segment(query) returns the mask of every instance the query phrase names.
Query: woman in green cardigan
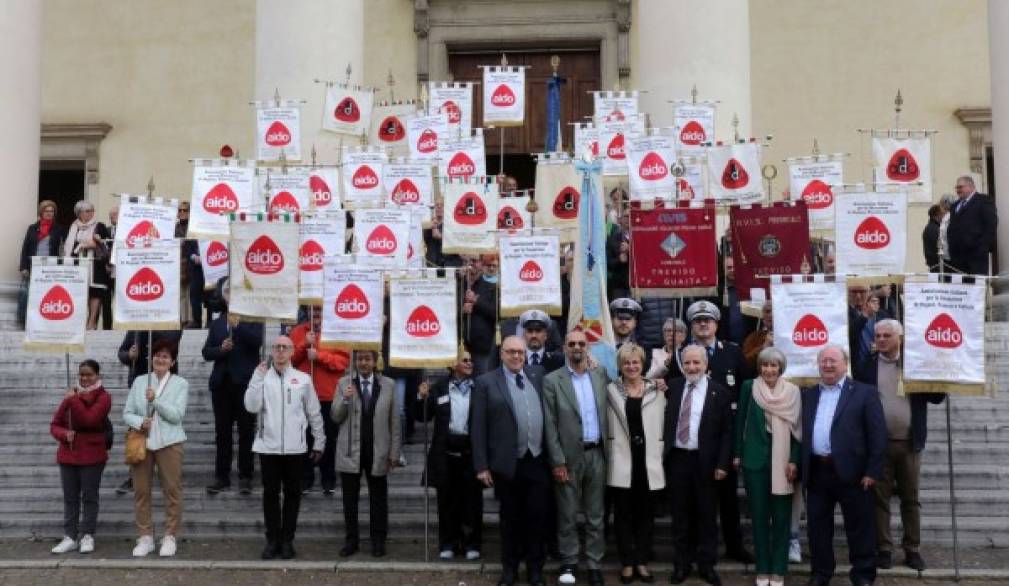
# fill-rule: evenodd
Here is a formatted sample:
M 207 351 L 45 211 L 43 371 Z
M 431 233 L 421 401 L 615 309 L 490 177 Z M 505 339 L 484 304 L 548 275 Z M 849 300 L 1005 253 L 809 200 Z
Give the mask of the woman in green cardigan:
M 745 489 L 749 498 L 756 555 L 757 586 L 783 586 L 787 570 L 792 498 L 800 453 L 801 427 L 801 398 L 799 388 L 782 377 L 786 367 L 786 360 L 781 350 L 767 346 L 757 357 L 758 377 L 744 382 L 740 394 L 735 433 L 734 467 L 742 469 Z

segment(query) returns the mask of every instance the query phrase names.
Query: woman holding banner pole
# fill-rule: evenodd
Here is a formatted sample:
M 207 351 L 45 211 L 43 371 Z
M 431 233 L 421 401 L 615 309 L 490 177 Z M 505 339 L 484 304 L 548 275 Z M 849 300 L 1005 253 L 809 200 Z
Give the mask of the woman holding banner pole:
M 104 242 L 111 237 L 106 225 L 96 220 L 95 208 L 92 203 L 82 200 L 76 203 L 74 207 L 75 220 L 70 226 L 63 250 L 63 256 L 93 259 L 89 288 L 89 292 L 87 330 L 97 330 L 97 323 L 104 296 L 108 294 L 109 275 L 107 269 L 109 250 Z
M 60 256 L 64 240 L 66 236 L 64 229 L 55 222 L 57 207 L 54 201 L 48 200 L 43 200 L 38 207 L 39 220 L 28 227 L 21 249 L 19 264 L 24 295 L 19 298 L 17 313 L 18 322 L 23 329 L 26 319 L 27 291 L 27 284 L 30 276 L 32 256 Z

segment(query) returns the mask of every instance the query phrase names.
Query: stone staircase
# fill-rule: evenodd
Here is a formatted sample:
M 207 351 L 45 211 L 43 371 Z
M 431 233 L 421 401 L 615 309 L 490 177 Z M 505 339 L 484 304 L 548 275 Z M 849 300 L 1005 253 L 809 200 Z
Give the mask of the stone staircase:
M 54 440 L 49 436 L 48 423 L 67 383 L 64 356 L 23 352 L 21 348 L 23 332 L 1 331 L 0 340 L 0 538 L 54 538 L 62 534 L 62 501 Z M 1002 392 L 993 399 L 985 397 L 955 397 L 951 398 L 959 536 L 962 544 L 1009 546 L 1009 417 L 1009 396 Z M 203 489 L 213 476 L 214 443 L 212 410 L 206 383 L 210 368 L 200 355 L 206 331 L 185 331 L 180 350 L 179 371 L 190 383 L 190 399 L 185 421 L 188 438 L 185 457 L 184 535 L 203 537 L 258 537 L 263 533 L 258 464 L 254 495 L 241 497 L 235 490 L 209 497 Z M 100 361 L 104 383 L 113 396 L 112 420 L 117 432 L 115 445 L 103 477 L 99 531 L 104 536 L 134 536 L 132 496 L 117 496 L 113 489 L 127 477 L 127 467 L 122 463 L 123 433 L 121 411 L 126 395 L 126 369 L 115 357 L 123 332 L 89 332 L 87 356 Z M 931 407 L 929 443 L 923 458 L 922 485 L 923 540 L 927 543 L 952 543 L 946 446 L 945 406 Z M 422 465 L 421 425 L 412 443 L 404 449 L 410 465 L 390 477 L 390 538 L 399 541 L 423 538 L 424 492 L 420 484 Z M 342 539 L 342 519 L 339 492 L 331 499 L 316 491 L 303 499 L 298 535 Z M 1005 381 L 1009 375 L 1009 328 L 991 323 L 988 348 L 992 373 Z M 496 541 L 497 505 L 486 490 L 486 539 Z M 659 542 L 668 542 L 668 517 L 656 526 Z M 160 493 L 155 489 L 155 521 L 162 519 Z M 367 525 L 368 498 L 361 498 L 362 524 Z M 70 355 L 71 374 L 75 376 L 77 363 L 85 355 Z M 430 496 L 432 528 L 436 519 L 433 489 Z

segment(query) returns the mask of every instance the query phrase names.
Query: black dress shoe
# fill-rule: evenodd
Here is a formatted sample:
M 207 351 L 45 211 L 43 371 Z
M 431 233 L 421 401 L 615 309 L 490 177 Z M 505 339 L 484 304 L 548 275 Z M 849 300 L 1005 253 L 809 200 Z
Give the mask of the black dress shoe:
M 813 576 L 806 582 L 806 586 L 829 586 L 830 582 L 829 580 L 825 580 L 821 578 Z
M 230 489 L 230 483 L 219 479 L 206 487 L 206 492 L 210 495 L 215 495 L 223 491 Z
M 250 478 L 240 478 L 238 483 L 239 487 L 239 493 L 242 495 L 250 495 L 252 492 L 252 482 Z
M 502 573 L 497 583 L 498 586 L 514 586 L 515 582 L 515 570 L 511 568 L 503 568 Z
M 123 495 L 133 490 L 133 485 L 132 478 L 127 478 L 122 484 L 117 487 L 115 492 L 119 495 Z
M 755 561 L 753 554 L 744 547 L 742 546 L 727 551 L 725 556 L 742 564 L 748 565 L 753 564 Z
M 705 582 L 714 586 L 721 586 L 722 582 L 719 576 L 713 567 L 709 566 L 699 566 L 698 571 L 699 577 Z
M 276 542 L 268 541 L 264 547 L 261 553 L 261 559 L 266 560 L 270 560 L 275 558 L 278 552 L 277 544 Z
M 340 557 L 348 557 L 354 554 L 359 550 L 359 546 L 357 542 L 348 542 L 340 549 L 339 553 Z
M 892 568 L 892 553 L 887 551 L 879 551 L 876 556 L 876 567 L 879 569 L 888 569 Z
M 382 542 L 376 542 L 372 544 L 371 551 L 371 555 L 374 557 L 384 557 L 386 554 L 385 544 Z
M 905 552 L 904 564 L 910 568 L 920 572 L 926 570 L 926 565 L 920 553 L 916 552 Z
M 604 586 L 604 580 L 602 571 L 598 569 L 589 569 L 588 574 L 589 582 L 590 586 Z
M 684 583 L 691 573 L 691 565 L 675 565 L 670 578 L 670 583 L 675 584 Z
M 289 541 L 283 541 L 280 546 L 280 557 L 286 560 L 294 558 L 297 555 L 293 547 L 293 543 Z

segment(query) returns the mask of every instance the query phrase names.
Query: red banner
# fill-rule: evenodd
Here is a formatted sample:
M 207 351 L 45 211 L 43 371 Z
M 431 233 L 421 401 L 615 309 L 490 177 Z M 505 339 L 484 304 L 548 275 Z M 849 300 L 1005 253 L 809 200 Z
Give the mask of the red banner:
M 714 206 L 709 202 L 702 207 L 682 207 L 658 207 L 644 211 L 636 202 L 632 202 L 630 211 L 631 235 L 631 286 L 642 296 L 713 295 L 717 284 L 717 256 Z
M 751 288 L 765 289 L 765 299 L 769 285 L 768 276 L 776 274 L 808 274 L 812 271 L 807 209 L 804 201 L 779 202 L 767 207 L 758 205 L 744 207 L 736 206 L 730 207 L 730 228 L 728 236 L 731 240 L 734 263 L 734 274 L 737 296 L 740 301 L 748 301 L 751 297 Z

